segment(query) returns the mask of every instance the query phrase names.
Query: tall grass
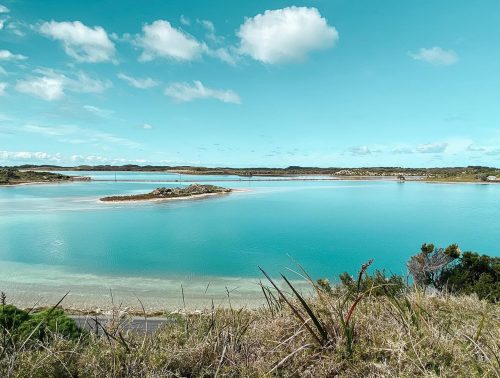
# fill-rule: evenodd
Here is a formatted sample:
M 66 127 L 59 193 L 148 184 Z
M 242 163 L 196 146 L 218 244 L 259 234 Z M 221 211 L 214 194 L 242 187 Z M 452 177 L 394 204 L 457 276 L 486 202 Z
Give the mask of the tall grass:
M 2 344 L 0 352 L 0 377 L 48 377 L 52 376 L 105 377 L 257 377 L 266 376 L 289 377 L 357 377 L 361 376 L 392 377 L 436 376 L 451 377 L 500 377 L 500 307 L 472 296 L 456 296 L 426 293 L 412 286 L 398 292 L 383 284 L 362 285 L 362 277 L 371 262 L 362 267 L 352 286 L 331 286 L 325 281 L 314 282 L 300 266 L 298 273 L 310 283 L 313 293 L 303 295 L 285 275 L 281 276 L 282 286 L 262 269 L 269 284 L 260 283 L 267 305 L 255 310 L 210 307 L 198 313 L 175 314 L 159 329 L 152 333 L 137 333 L 126 327 L 126 319 L 113 318 L 108 325 L 96 319 L 95 325 L 100 331 L 88 333 L 77 339 L 70 339 L 55 332 L 32 343 L 14 338 L 2 331 L 9 341 Z

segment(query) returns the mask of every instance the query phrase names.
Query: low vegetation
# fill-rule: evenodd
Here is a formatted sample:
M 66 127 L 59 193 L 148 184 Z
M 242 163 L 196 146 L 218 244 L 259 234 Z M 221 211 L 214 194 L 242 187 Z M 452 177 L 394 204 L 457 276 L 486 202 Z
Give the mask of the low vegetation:
M 489 177 L 496 177 L 500 180 L 500 169 L 496 168 L 480 166 L 434 168 L 375 167 L 348 168 L 336 167 L 321 168 L 315 167 L 290 166 L 286 168 L 274 168 L 264 167 L 242 168 L 218 167 L 213 168 L 205 167 L 181 166 L 158 166 L 148 165 L 144 166 L 132 165 L 113 166 L 109 165 L 90 166 L 86 165 L 71 167 L 25 165 L 18 168 L 29 169 L 50 170 L 95 171 L 124 171 L 147 172 L 167 172 L 183 174 L 210 175 L 234 175 L 243 177 L 262 176 L 292 176 L 315 175 L 325 175 L 343 177 L 389 177 L 431 181 L 458 182 L 487 182 Z
M 52 182 L 58 182 L 67 181 L 71 180 L 71 177 L 66 175 L 56 173 L 33 171 L 25 171 L 12 168 L 0 168 L 0 185 L 8 185 L 24 183 Z
M 233 190 L 227 188 L 211 185 L 192 184 L 186 187 L 165 188 L 165 187 L 158 188 L 149 193 L 124 196 L 110 196 L 101 198 L 100 200 L 106 202 L 112 202 L 137 201 L 161 199 L 186 198 L 194 196 L 199 196 L 217 194 L 224 194 L 229 193 Z
M 498 273 L 498 260 L 460 252 L 457 246 L 440 249 L 426 243 L 410 263 L 416 284 L 408 285 L 402 277 L 388 276 L 382 271 L 369 272 L 371 261 L 366 263 L 354 277 L 343 273 L 340 285 L 332 285 L 326 280 L 313 281 L 299 265 L 297 273 L 310 283 L 314 295 L 302 295 L 285 275 L 273 279 L 262 269 L 266 282 L 260 283 L 267 305 L 257 310 L 226 308 L 211 308 L 198 313 L 183 313 L 174 316 L 154 333 L 136 333 L 123 326 L 123 320 L 112 319 L 108 324 L 99 324 L 99 332 L 83 333 L 75 329 L 55 306 L 43 314 L 32 315 L 3 303 L 0 315 L 2 344 L 0 351 L 0 377 L 45 377 L 49 376 L 108 377 L 254 377 L 267 376 L 290 377 L 356 377 L 365 376 L 388 377 L 440 376 L 445 377 L 498 377 L 500 373 L 500 308 L 496 299 L 485 291 L 495 290 L 495 283 L 484 276 Z M 449 290 L 451 278 L 459 284 L 460 290 Z M 60 324 L 47 320 L 57 314 Z M 463 275 L 464 270 L 472 267 L 472 273 Z M 24 329 L 34 317 L 29 332 Z M 482 281 L 481 289 L 474 285 Z M 44 332 L 35 332 L 43 326 Z

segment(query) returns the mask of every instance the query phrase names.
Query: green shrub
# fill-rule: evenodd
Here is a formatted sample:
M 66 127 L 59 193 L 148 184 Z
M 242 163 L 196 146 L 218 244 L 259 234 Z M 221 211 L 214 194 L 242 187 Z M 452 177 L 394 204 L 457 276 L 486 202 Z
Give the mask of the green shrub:
M 24 340 L 29 337 L 32 340 L 43 340 L 58 335 L 67 339 L 76 340 L 81 337 L 84 333 L 77 325 L 75 321 L 64 314 L 63 309 L 46 310 L 31 314 L 12 305 L 0 305 L 0 333 L 9 334 L 11 338 Z
M 496 257 L 492 257 L 471 252 L 464 252 L 461 257 L 458 264 L 443 270 L 439 278 L 439 286 L 445 288 L 449 291 L 456 294 L 477 294 L 480 299 L 487 299 L 492 302 L 496 302 L 500 301 L 500 258 Z
M 388 277 L 384 271 L 376 270 L 373 275 L 366 273 L 361 277 L 359 291 L 364 292 L 368 291 L 375 296 L 388 295 L 392 297 L 401 294 L 407 287 L 402 276 L 394 274 Z M 351 291 L 355 290 L 358 282 L 350 275 L 346 272 L 345 272 L 339 276 L 339 277 L 343 285 Z
M 421 248 L 421 252 L 411 257 L 407 265 L 410 273 L 414 280 L 415 284 L 422 287 L 430 286 L 440 291 L 447 291 L 456 294 L 476 294 L 481 299 L 486 299 L 492 302 L 496 302 L 500 301 L 500 258 L 482 255 L 472 252 L 466 252 L 462 253 L 456 244 L 452 244 L 446 248 L 435 248 L 433 244 L 423 244 Z
M 2 331 L 5 330 L 11 332 L 19 327 L 19 326 L 30 318 L 29 314 L 25 311 L 19 309 L 12 305 L 0 305 L 0 327 Z
M 64 314 L 63 309 L 55 309 L 51 312 L 47 310 L 36 313 L 30 317 L 30 319 L 21 324 L 18 330 L 19 335 L 24 338 L 29 336 L 33 333 L 31 338 L 41 340 L 52 337 L 56 334 L 68 339 L 76 340 L 82 336 L 82 330 L 77 325 L 75 321 Z

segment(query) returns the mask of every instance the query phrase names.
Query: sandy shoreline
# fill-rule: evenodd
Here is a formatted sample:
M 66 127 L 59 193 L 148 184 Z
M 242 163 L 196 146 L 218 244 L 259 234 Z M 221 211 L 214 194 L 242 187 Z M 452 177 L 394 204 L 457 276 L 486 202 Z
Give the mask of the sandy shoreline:
M 6 293 L 8 302 L 21 308 L 46 307 L 54 305 L 69 291 L 61 306 L 73 313 L 104 313 L 119 307 L 130 314 L 141 313 L 143 304 L 147 313 L 152 314 L 182 310 L 197 311 L 206 309 L 212 306 L 226 308 L 230 306 L 234 308 L 244 307 L 251 309 L 260 307 L 266 303 L 259 283 L 260 277 L 234 277 L 202 276 L 185 274 L 167 275 L 163 277 L 133 276 L 115 276 L 76 272 L 61 266 L 35 265 L 2 261 L 0 265 L 0 290 Z M 292 280 L 302 292 L 308 290 L 309 285 L 302 281 Z M 281 280 L 277 280 L 279 285 L 284 284 Z
M 233 193 L 239 193 L 251 191 L 250 189 L 231 189 L 231 192 L 207 193 L 194 195 L 177 197 L 165 198 L 150 198 L 140 199 L 112 200 L 108 200 L 104 201 L 102 198 L 97 201 L 100 203 L 137 203 L 160 202 L 167 201 L 184 200 L 197 199 L 215 196 L 229 195 Z

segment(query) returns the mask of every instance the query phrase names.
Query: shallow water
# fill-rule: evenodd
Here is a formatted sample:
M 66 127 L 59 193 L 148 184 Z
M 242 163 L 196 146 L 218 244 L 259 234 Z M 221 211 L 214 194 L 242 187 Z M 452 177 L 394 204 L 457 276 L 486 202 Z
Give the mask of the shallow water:
M 144 293 L 154 305 L 155 289 L 180 294 L 180 283 L 202 286 L 209 282 L 217 282 L 213 290 L 232 285 L 244 291 L 243 301 L 261 294 L 255 282 L 259 276 L 258 265 L 275 274 L 295 267 L 295 260 L 303 265 L 313 277 L 335 277 L 344 270 L 353 273 L 368 259 L 374 258 L 374 268 L 406 274 L 405 263 L 424 241 L 443 246 L 457 242 L 462 249 L 500 256 L 500 185 L 401 183 L 390 181 L 292 181 L 252 182 L 242 180 L 219 183 L 223 186 L 250 190 L 224 196 L 193 200 L 138 203 L 105 204 L 98 201 L 101 196 L 147 192 L 159 186 L 176 186 L 180 183 L 136 182 L 81 182 L 0 188 L 0 289 L 7 288 L 9 295 L 28 301 L 36 299 L 48 301 L 66 286 L 82 294 L 75 304 L 85 296 L 85 290 L 93 295 L 108 295 L 110 286 L 140 290 L 141 282 L 160 279 L 164 284 L 147 282 Z M 177 180 L 179 175 L 119 172 L 116 179 Z M 181 175 L 183 180 L 191 179 L 201 183 L 218 177 Z M 114 180 L 115 173 L 94 173 L 93 178 Z M 45 295 L 37 298 L 37 291 Z

